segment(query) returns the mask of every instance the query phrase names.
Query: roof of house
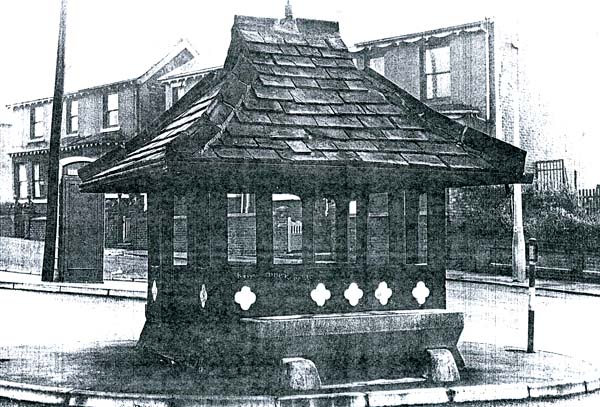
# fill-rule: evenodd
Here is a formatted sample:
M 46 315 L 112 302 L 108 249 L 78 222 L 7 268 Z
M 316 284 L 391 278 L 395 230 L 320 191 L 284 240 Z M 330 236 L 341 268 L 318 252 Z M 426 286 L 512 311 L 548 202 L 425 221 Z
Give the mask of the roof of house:
M 385 168 L 397 170 L 429 170 L 439 173 L 477 173 L 496 174 L 498 183 L 516 182 L 522 178 L 525 158 L 524 151 L 455 122 L 436 112 L 372 70 L 359 71 L 354 65 L 347 47 L 340 37 L 338 23 L 300 19 L 273 19 L 236 16 L 232 32 L 232 41 L 223 70 L 210 73 L 158 120 L 154 128 L 81 171 L 85 189 L 92 190 L 118 184 L 128 178 L 138 178 L 166 171 L 177 166 L 203 163 L 268 165 L 272 164 Z
M 172 48 L 157 61 L 155 55 L 151 61 L 146 58 L 140 58 L 136 56 L 127 61 L 122 61 L 117 64 L 113 64 L 110 69 L 103 69 L 100 67 L 92 71 L 86 70 L 76 69 L 76 67 L 66 67 L 65 76 L 65 96 L 69 96 L 91 91 L 109 86 L 119 85 L 129 83 L 143 83 L 158 72 L 174 58 L 182 52 L 188 51 L 192 58 L 196 59 L 199 54 L 187 39 L 180 39 Z M 8 109 L 37 103 L 52 102 L 52 96 L 47 96 L 41 97 L 39 95 L 23 95 L 23 100 L 6 105 Z
M 160 77 L 159 80 L 163 82 L 167 82 L 200 75 L 204 75 L 211 72 L 223 68 L 219 66 L 217 67 L 208 67 L 204 66 L 199 58 L 195 58 L 175 69 Z

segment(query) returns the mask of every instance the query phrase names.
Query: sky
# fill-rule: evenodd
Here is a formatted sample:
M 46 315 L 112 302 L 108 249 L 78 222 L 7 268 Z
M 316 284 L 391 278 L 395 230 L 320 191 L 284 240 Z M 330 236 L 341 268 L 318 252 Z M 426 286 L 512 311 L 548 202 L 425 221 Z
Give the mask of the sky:
M 543 92 L 542 98 L 561 130 L 578 136 L 573 148 L 588 159 L 593 161 L 592 152 L 600 147 L 600 142 L 595 143 L 600 131 L 596 118 L 596 102 L 600 93 L 600 83 L 595 72 L 600 65 L 600 39 L 596 8 L 592 1 L 574 0 L 560 2 L 456 0 L 371 0 L 367 1 L 341 0 L 292 0 L 294 17 L 339 21 L 343 40 L 349 45 L 364 41 L 481 20 L 486 17 L 492 17 L 517 27 L 520 33 L 520 53 L 523 65 Z M 185 0 L 68 0 L 66 75 L 67 85 L 84 83 L 99 84 L 141 75 L 146 68 L 159 59 L 181 38 L 186 38 L 195 46 L 206 67 L 223 64 L 228 47 L 234 14 L 283 18 L 285 0 L 225 0 L 215 1 Z M 52 95 L 55 63 L 60 0 L 0 0 L 0 53 L 3 62 L 0 66 L 0 105 Z M 580 136 L 584 131 L 586 135 L 584 145 Z M 0 108 L 0 119 L 7 116 Z M 598 175 L 596 183 L 600 183 L 600 164 Z

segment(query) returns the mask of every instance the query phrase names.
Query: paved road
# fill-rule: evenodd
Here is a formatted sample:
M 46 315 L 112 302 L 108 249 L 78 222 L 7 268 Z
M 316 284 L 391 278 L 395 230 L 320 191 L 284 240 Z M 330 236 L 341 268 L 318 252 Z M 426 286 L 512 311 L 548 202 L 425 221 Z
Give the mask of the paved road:
M 0 346 L 55 344 L 62 344 L 68 348 L 74 348 L 95 342 L 136 339 L 142 329 L 144 320 L 144 302 L 137 300 L 123 300 L 99 297 L 43 293 L 0 289 Z M 465 330 L 461 340 L 491 343 L 501 346 L 526 347 L 527 297 L 525 290 L 509 287 L 449 281 L 447 285 L 448 293 L 448 309 L 466 312 Z M 599 329 L 595 320 L 600 309 L 600 298 L 595 297 L 556 293 L 551 296 L 538 297 L 536 319 L 536 349 L 566 354 L 600 365 L 600 351 L 597 346 Z M 583 398 L 544 402 L 536 405 L 545 406 L 600 405 L 600 394 L 596 394 Z

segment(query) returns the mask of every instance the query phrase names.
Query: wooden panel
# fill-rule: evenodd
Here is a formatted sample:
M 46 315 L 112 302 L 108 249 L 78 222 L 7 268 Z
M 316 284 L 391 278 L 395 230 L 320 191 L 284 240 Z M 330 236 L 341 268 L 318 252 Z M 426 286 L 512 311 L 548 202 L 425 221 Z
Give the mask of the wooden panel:
M 406 241 L 406 264 L 414 264 L 418 263 L 418 251 L 419 247 L 418 232 L 419 201 L 419 192 L 412 190 L 407 190 L 405 193 L 405 219 Z
M 334 197 L 336 205 L 336 217 L 335 221 L 336 239 L 336 247 L 335 251 L 337 263 L 348 263 L 348 228 L 349 206 L 350 199 L 348 195 L 344 194 L 339 194 Z
M 359 268 L 366 269 L 367 263 L 368 239 L 368 211 L 369 195 L 365 192 L 361 192 L 356 198 L 357 211 L 356 218 L 356 263 Z
M 259 270 L 269 270 L 273 262 L 273 212 L 272 195 L 270 192 L 260 191 L 256 193 L 256 230 L 257 252 L 257 264 Z
M 302 240 L 303 264 L 308 265 L 314 264 L 314 238 L 313 240 L 314 229 L 315 196 L 312 194 L 305 194 L 301 196 L 302 202 L 302 223 L 303 221 Z
M 210 215 L 210 267 L 220 274 L 227 264 L 227 195 L 223 192 L 211 192 L 209 197 Z
M 148 206 L 147 217 L 148 239 L 148 283 L 146 317 L 149 320 L 159 320 L 161 316 L 159 303 L 162 297 L 162 291 L 159 296 L 158 290 L 162 289 L 160 263 L 160 241 L 161 237 L 160 218 L 160 196 L 156 193 L 149 193 L 147 197 Z M 156 290 L 156 300 L 154 297 L 153 290 Z
M 396 191 L 388 193 L 389 233 L 389 261 L 392 266 L 405 264 L 406 260 L 405 251 L 405 210 L 404 191 Z
M 427 261 L 431 277 L 432 286 L 431 288 L 431 300 L 428 305 L 437 308 L 445 308 L 446 304 L 445 297 L 445 281 L 447 254 L 446 251 L 446 227 L 445 204 L 445 190 L 429 192 L 427 198 Z

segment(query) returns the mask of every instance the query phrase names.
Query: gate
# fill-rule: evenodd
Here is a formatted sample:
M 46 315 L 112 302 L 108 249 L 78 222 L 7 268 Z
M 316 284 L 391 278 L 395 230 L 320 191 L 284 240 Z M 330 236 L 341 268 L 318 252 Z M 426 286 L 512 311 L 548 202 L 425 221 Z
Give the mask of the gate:
M 103 214 L 104 198 L 103 194 L 81 193 L 79 189 L 81 181 L 76 171 L 87 163 L 73 163 L 63 167 L 61 186 L 60 215 L 59 260 L 59 272 L 60 280 L 66 282 L 103 282 L 103 251 L 104 221 Z

